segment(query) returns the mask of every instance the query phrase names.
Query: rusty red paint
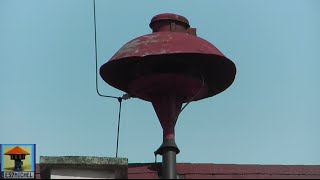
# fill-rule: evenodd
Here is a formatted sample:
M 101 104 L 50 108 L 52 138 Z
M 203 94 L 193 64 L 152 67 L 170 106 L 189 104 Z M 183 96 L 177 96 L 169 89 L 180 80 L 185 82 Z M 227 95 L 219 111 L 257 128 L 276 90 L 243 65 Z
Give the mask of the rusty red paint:
M 180 110 L 182 106 L 182 100 L 178 100 L 176 96 L 162 96 L 158 97 L 155 97 L 152 101 L 152 103 L 158 117 L 163 129 L 163 138 L 166 139 L 175 139 L 175 127 L 177 120 L 178 119 L 174 117 L 177 117 Z
M 145 99 L 129 90 L 129 86 L 132 81 L 145 77 L 151 74 L 160 73 L 167 73 L 182 74 L 188 77 L 192 76 L 200 79 L 202 75 L 208 87 L 208 95 L 204 98 L 213 96 L 223 91 L 229 87 L 235 79 L 236 69 L 232 61 L 225 57 L 222 52 L 209 42 L 203 39 L 191 34 L 195 34 L 195 28 L 189 28 L 181 17 L 180 20 L 173 20 L 175 15 L 171 14 L 158 15 L 150 24 L 157 32 L 138 37 L 130 41 L 118 50 L 110 60 L 100 68 L 101 77 L 109 84 L 114 87 L 140 98 Z M 176 24 L 172 30 L 172 21 Z M 165 86 L 160 83 L 159 86 Z
M 190 28 L 188 20 L 184 17 L 179 15 L 166 13 L 158 15 L 153 18 L 150 23 L 153 33 L 141 36 L 130 41 L 120 48 L 110 60 L 100 68 L 100 74 L 104 81 L 116 88 L 126 92 L 135 97 L 151 102 L 156 112 L 162 126 L 164 142 L 173 142 L 174 145 L 165 144 L 156 153 L 168 146 L 168 150 L 173 151 L 171 146 L 174 146 L 176 153 L 180 153 L 174 142 L 175 134 L 175 125 L 183 103 L 199 100 L 213 96 L 227 89 L 233 82 L 235 78 L 236 70 L 235 64 L 213 45 L 209 42 L 196 36 L 196 28 Z M 175 177 L 174 172 L 169 175 Z M 175 162 L 175 158 L 171 158 Z
M 165 13 L 157 15 L 152 18 L 150 23 L 149 25 L 151 29 L 153 28 L 153 24 L 158 23 L 160 21 L 168 21 L 166 20 L 172 21 L 184 23 L 187 27 L 190 27 L 188 19 L 183 16 L 175 14 L 169 13 Z
M 147 101 L 153 102 L 160 97 L 169 96 L 174 96 L 176 99 L 176 101 L 180 101 L 183 103 L 188 101 L 194 96 L 198 93 L 195 99 L 200 99 L 204 98 L 208 96 L 208 86 L 203 82 L 199 79 L 195 78 L 191 76 L 182 75 L 170 73 L 166 73 L 164 74 L 155 74 L 143 77 L 132 81 L 128 86 L 129 91 L 134 94 L 138 97 Z M 172 81 L 168 81 L 169 78 Z M 199 94 L 199 90 L 201 90 Z
M 157 33 L 148 34 L 134 39 L 130 41 L 118 50 L 118 51 L 109 61 L 117 60 L 121 60 L 128 57 L 144 57 L 150 55 L 157 55 L 178 54 L 182 54 L 180 53 L 189 54 L 213 54 L 219 56 L 225 57 L 221 51 L 220 51 L 213 45 L 209 42 L 203 39 L 196 36 L 185 33 L 173 32 L 155 32 Z
M 181 32 L 195 35 L 196 34 L 192 32 L 194 31 L 189 31 L 189 29 L 194 29 L 195 31 L 195 28 L 190 28 L 189 22 L 185 17 L 175 14 L 165 13 L 167 14 L 161 14 L 153 17 L 149 25 L 150 27 L 153 31 L 153 33 L 158 32 Z
M 195 99 L 199 99 L 207 96 L 208 92 L 208 88 L 206 84 L 197 79 L 191 77 L 187 77 L 183 75 L 171 74 L 157 74 L 155 75 L 149 76 L 135 80 L 129 84 L 129 90 L 142 99 L 152 102 L 154 108 L 159 119 L 164 132 L 163 133 L 164 139 L 174 139 L 175 136 L 174 129 L 183 102 L 186 102 L 196 95 Z M 172 81 L 168 81 L 169 78 Z

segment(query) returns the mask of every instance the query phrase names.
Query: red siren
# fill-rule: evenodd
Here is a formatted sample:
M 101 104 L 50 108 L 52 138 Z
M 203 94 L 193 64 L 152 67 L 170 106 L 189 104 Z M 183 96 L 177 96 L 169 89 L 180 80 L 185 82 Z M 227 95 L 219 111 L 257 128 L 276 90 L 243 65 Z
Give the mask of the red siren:
M 148 101 L 152 103 L 163 129 L 163 144 L 155 153 L 163 156 L 163 171 L 162 173 L 164 178 L 176 178 L 176 172 L 175 168 L 176 156 L 179 150 L 174 141 L 175 137 L 174 128 L 183 103 L 199 100 L 213 96 L 224 91 L 233 83 L 236 73 L 236 69 L 235 64 L 213 45 L 209 42 L 197 36 L 195 28 L 191 28 L 188 21 L 185 17 L 179 15 L 166 13 L 154 16 L 151 21 L 150 26 L 153 31 L 152 33 L 138 37 L 130 41 L 120 48 L 112 58 L 100 68 L 100 74 L 103 80 L 110 85 L 135 97 Z

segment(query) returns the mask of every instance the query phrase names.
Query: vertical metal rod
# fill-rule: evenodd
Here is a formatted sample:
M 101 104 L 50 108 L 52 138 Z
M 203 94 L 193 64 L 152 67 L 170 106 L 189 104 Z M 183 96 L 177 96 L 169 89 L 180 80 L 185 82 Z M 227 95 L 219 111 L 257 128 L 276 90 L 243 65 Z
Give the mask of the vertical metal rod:
M 96 36 L 97 32 L 96 19 L 96 5 L 95 0 L 93 0 L 93 8 L 94 24 L 94 39 L 95 55 L 96 71 L 95 75 L 96 79 L 96 91 L 99 96 L 103 97 L 114 98 L 118 98 L 118 97 L 106 95 L 102 95 L 99 91 L 98 82 L 98 60 L 97 43 L 97 34 Z
M 117 137 L 116 152 L 116 159 L 118 156 L 119 142 L 120 128 L 121 114 L 122 100 L 123 99 L 119 97 L 118 100 L 120 104 L 119 106 L 119 110 L 118 123 Z
M 176 166 L 176 151 L 173 149 L 171 148 L 167 150 L 164 150 L 163 159 L 163 165 L 162 163 L 163 169 L 163 179 L 177 179 Z

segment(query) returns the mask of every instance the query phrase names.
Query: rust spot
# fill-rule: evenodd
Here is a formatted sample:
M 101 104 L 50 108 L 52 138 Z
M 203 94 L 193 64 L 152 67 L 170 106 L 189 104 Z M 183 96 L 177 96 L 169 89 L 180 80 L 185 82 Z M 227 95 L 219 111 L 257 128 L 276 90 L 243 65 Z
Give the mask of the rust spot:
M 138 54 L 142 51 L 139 50 L 141 46 L 147 46 L 151 44 L 161 42 L 166 43 L 164 42 L 169 43 L 172 38 L 172 36 L 168 35 L 161 39 L 158 39 L 159 36 L 154 33 L 146 35 L 145 35 L 135 39 L 127 43 L 118 50 L 118 52 L 111 58 L 118 56 L 125 56 L 129 54 L 134 55 L 134 54 Z M 162 54 L 169 52 L 165 49 L 161 49 L 159 53 L 164 53 Z M 151 53 L 145 52 L 145 53 L 140 55 L 145 56 L 146 56 L 150 54 Z

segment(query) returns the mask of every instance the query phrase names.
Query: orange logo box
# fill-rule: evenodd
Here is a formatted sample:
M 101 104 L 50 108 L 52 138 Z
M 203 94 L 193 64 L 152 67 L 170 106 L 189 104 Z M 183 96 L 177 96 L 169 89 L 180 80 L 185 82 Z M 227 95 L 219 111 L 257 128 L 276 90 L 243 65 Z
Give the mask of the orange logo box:
M 35 148 L 36 148 L 35 144 L 1 144 L 0 147 L 0 160 L 1 174 L 1 178 L 6 179 L 35 179 L 36 159 L 35 152 Z

